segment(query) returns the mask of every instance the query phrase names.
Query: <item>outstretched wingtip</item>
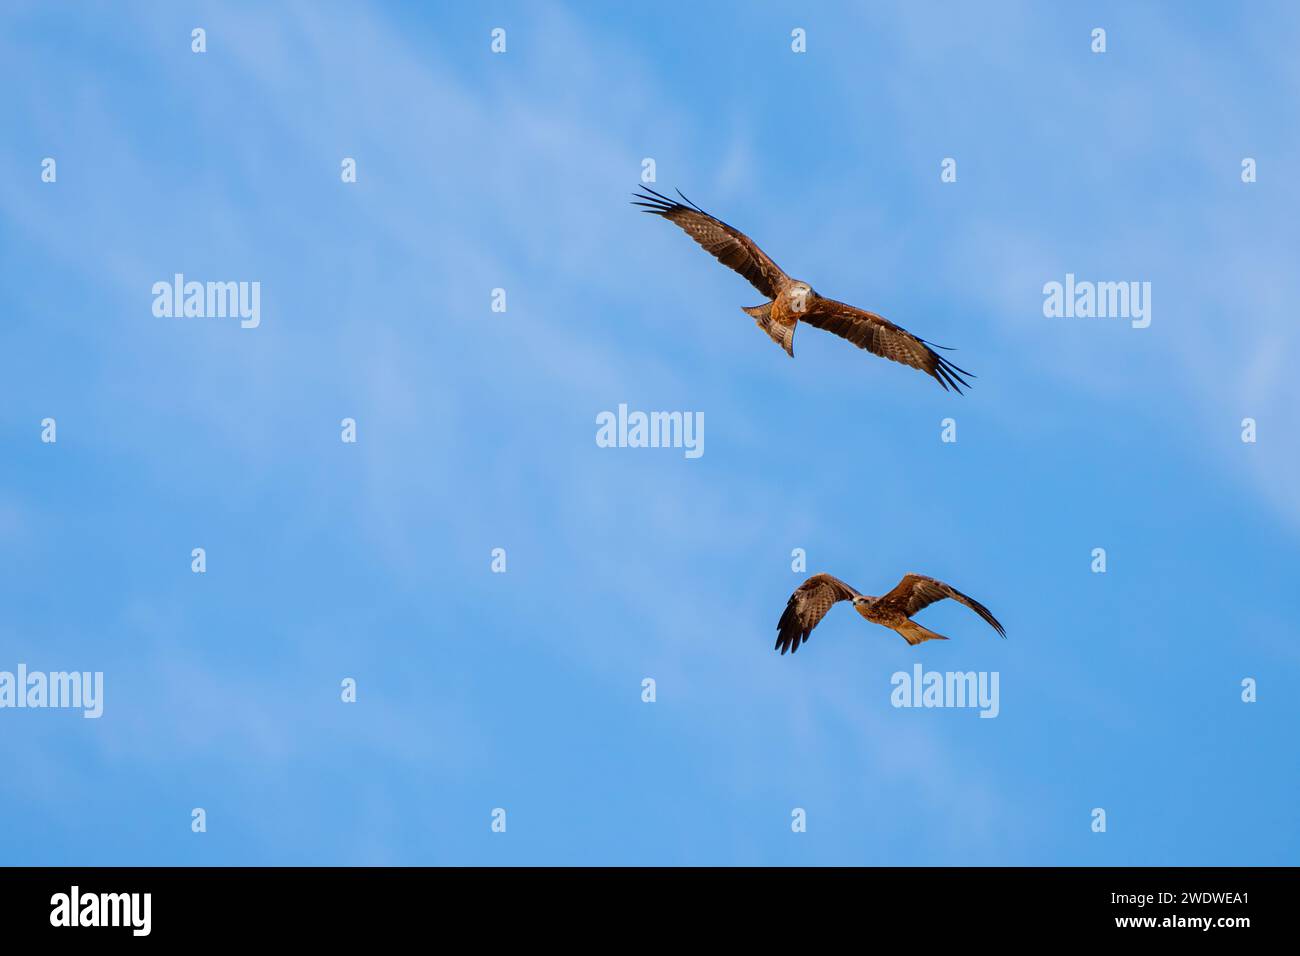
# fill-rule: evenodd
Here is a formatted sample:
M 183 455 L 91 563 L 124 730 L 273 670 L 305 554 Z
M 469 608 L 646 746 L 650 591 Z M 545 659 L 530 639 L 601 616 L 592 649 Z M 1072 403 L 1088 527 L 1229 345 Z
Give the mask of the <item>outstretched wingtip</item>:
M 1001 623 L 985 605 L 967 596 L 963 595 L 972 607 L 999 635 L 1002 639 L 1006 640 L 1006 632 L 1004 627 Z
M 962 388 L 970 389 L 971 385 L 966 379 L 979 377 L 938 354 L 934 349 L 942 349 L 946 351 L 955 351 L 952 347 L 943 346 L 928 340 L 918 340 L 929 350 L 935 361 L 935 368 L 931 374 L 947 389 L 949 385 L 959 394 L 964 394 Z
M 662 211 L 668 211 L 674 208 L 689 208 L 704 215 L 709 215 L 680 191 L 680 189 L 674 190 L 681 199 L 681 203 L 659 192 L 645 183 L 641 183 L 637 186 L 643 192 L 631 194 L 639 200 L 648 200 L 658 205 Z
M 954 391 L 959 395 L 964 394 L 957 382 L 943 365 L 939 364 L 932 370 L 931 374 L 945 391 Z
M 953 364 L 935 352 L 930 351 L 936 362 L 931 373 L 947 391 L 950 386 L 958 395 L 963 395 L 963 387 L 969 389 L 971 384 L 962 376 L 976 377 L 970 373 Z
M 707 215 L 704 211 L 681 192 L 680 189 L 675 189 L 678 195 L 685 203 L 698 212 Z
M 642 207 L 642 211 L 662 216 L 666 216 L 676 208 L 680 208 L 679 204 L 644 184 L 638 185 L 642 192 L 632 192 L 633 199 L 631 205 Z
M 647 193 L 657 201 L 673 204 L 673 200 L 644 183 L 640 183 L 637 188 Z M 641 198 L 649 198 L 646 196 L 641 194 Z

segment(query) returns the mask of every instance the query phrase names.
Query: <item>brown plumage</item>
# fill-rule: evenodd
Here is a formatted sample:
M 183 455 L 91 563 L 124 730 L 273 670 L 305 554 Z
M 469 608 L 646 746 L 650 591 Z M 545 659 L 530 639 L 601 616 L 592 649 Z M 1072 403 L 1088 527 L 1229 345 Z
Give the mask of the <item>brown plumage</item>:
M 792 594 L 777 626 L 778 636 L 775 648 L 783 653 L 796 651 L 834 604 L 840 601 L 850 601 L 863 618 L 897 631 L 911 646 L 930 639 L 947 640 L 944 636 L 931 631 L 909 619 L 916 613 L 938 600 L 950 598 L 975 611 L 1005 639 L 1005 629 L 985 606 L 949 585 L 924 575 L 906 574 L 893 590 L 880 597 L 863 595 L 850 585 L 828 574 L 821 573 L 808 578 Z
M 934 346 L 877 314 L 818 295 L 807 283 L 789 277 L 746 234 L 700 209 L 683 196 L 680 204 L 645 185 L 633 203 L 676 224 L 721 262 L 743 276 L 770 301 L 754 307 L 741 308 L 754 319 L 761 330 L 793 357 L 793 336 L 799 320 L 839 336 L 872 353 L 923 371 L 936 379 L 945 390 L 951 388 L 959 394 L 970 385 L 963 376 L 974 376 L 938 355 Z

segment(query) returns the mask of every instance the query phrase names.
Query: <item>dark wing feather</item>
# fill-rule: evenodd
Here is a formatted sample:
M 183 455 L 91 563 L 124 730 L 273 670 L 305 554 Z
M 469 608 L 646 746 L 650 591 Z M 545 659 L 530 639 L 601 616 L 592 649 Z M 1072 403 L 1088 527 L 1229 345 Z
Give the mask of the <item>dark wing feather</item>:
M 682 197 L 686 204 L 679 203 L 660 194 L 646 186 L 642 186 L 644 193 L 633 193 L 637 200 L 632 204 L 642 207 L 647 212 L 659 215 L 676 224 L 718 260 L 744 277 L 769 299 L 775 298 L 788 277 L 748 236 L 724 222 L 706 213 Z
M 887 606 L 900 611 L 909 617 L 933 603 L 946 598 L 952 599 L 975 611 L 1002 636 L 1006 636 L 1003 626 L 984 605 L 945 583 L 923 575 L 906 574 L 896 587 L 877 601 L 877 606 Z
M 946 391 L 950 386 L 959 394 L 970 384 L 961 376 L 974 376 L 944 359 L 928 343 L 877 314 L 834 300 L 818 296 L 809 304 L 808 310 L 797 317 L 802 321 L 840 336 L 854 344 L 877 355 L 921 370 L 934 377 Z
M 859 593 L 852 587 L 828 574 L 817 574 L 804 581 L 791 596 L 778 624 L 778 637 L 775 647 L 784 655 L 786 651 L 795 652 L 833 605 L 839 601 L 852 599 Z

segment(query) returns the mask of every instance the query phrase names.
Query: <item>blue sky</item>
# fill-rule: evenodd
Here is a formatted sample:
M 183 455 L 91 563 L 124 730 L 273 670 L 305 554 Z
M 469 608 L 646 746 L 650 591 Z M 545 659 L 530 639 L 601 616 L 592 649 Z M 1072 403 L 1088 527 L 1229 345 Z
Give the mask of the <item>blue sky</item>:
M 1297 183 L 1300 14 L 1283 4 L 1233 8 L 1151 4 L 667 4 L 17 4 L 0 13 L 0 291 L 0 669 L 103 671 L 104 717 L 63 710 L 0 710 L 0 864 L 1297 864 L 1300 508 L 1296 422 Z M 649 156 L 658 180 L 747 231 L 790 273 L 946 346 L 979 378 L 966 398 L 807 327 L 791 361 L 738 310 L 761 298 L 672 227 L 625 204 Z M 914 647 L 837 606 L 793 659 L 771 650 L 795 550 L 867 593 L 884 593 L 907 570 L 936 575 L 986 602 L 1008 628 L 1005 642 L 952 601 L 926 609 L 919 620 L 953 639 Z M 999 672 L 1002 712 L 894 709 L 889 677 L 913 666 Z M 261 325 L 153 316 L 151 286 L 180 272 L 193 279 L 261 282 Z M 618 407 L 704 412 L 706 451 L 597 448 L 595 415 Z M 1152 323 L 1044 317 L 1042 287 L 1065 277 L 1152 283 Z M 507 29 L 507 53 L 489 52 L 492 28 Z M 342 418 L 357 419 L 358 443 L 340 442 Z M 340 182 L 342 158 L 357 159 L 358 182 Z M 206 548 L 207 573 L 190 573 L 192 548 Z M 357 703 L 339 701 L 342 678 L 358 681 Z M 1092 28 L 1107 29 L 1107 53 L 1090 52 Z M 957 183 L 939 182 L 944 157 L 957 159 Z M 491 549 L 506 548 L 507 573 L 491 573 Z M 956 418 L 958 442 L 939 441 L 943 418 Z M 192 808 L 207 810 L 207 833 L 191 833 Z M 491 289 L 507 289 L 507 312 L 490 311 Z M 1241 182 L 1242 158 L 1257 160 L 1258 182 Z M 190 52 L 195 26 L 207 29 L 207 53 Z M 42 158 L 57 159 L 57 182 L 41 182 Z M 45 417 L 57 419 L 57 444 L 40 441 Z M 807 53 L 790 51 L 793 28 L 807 30 Z

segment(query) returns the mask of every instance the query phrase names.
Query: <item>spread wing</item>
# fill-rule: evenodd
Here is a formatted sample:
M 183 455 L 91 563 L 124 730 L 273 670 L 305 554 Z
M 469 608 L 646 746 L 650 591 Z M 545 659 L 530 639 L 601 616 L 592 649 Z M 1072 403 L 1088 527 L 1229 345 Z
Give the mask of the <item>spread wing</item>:
M 934 377 L 946 391 L 950 386 L 959 394 L 970 384 L 961 376 L 975 376 L 943 359 L 928 343 L 877 314 L 834 300 L 818 296 L 809 304 L 808 311 L 797 315 L 801 321 L 838 335 L 856 345 L 877 355 L 921 370 Z
M 683 196 L 684 204 L 676 202 L 643 185 L 644 193 L 633 193 L 637 200 L 632 204 L 643 207 L 644 211 L 662 216 L 680 227 L 707 251 L 725 265 L 739 273 L 769 299 L 775 299 L 788 276 L 744 233 L 701 210 Z
M 984 605 L 945 583 L 923 575 L 906 574 L 896 587 L 876 602 L 877 607 L 886 606 L 900 611 L 909 617 L 933 603 L 949 597 L 975 611 L 1005 639 L 1005 629 Z
M 778 624 L 778 637 L 775 647 L 784 655 L 786 651 L 795 652 L 833 605 L 839 601 L 852 599 L 859 594 L 852 587 L 828 574 L 817 574 L 804 581 L 792 594 Z

